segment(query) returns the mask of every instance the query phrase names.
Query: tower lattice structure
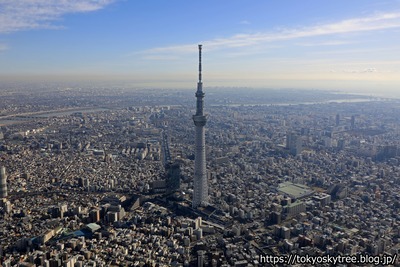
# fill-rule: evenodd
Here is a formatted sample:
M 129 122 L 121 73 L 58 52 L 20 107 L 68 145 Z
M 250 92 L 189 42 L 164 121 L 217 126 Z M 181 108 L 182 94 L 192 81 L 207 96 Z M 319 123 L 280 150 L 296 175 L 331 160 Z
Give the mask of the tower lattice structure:
M 207 179 L 206 162 L 205 139 L 205 126 L 207 121 L 207 117 L 203 114 L 204 101 L 203 99 L 205 95 L 203 91 L 202 76 L 202 65 L 201 61 L 202 57 L 202 45 L 199 45 L 199 78 L 197 86 L 197 90 L 195 94 L 197 100 L 196 103 L 196 114 L 192 116 L 195 126 L 195 157 L 194 180 L 194 189 L 192 205 L 193 208 L 196 208 L 207 203 L 208 201 L 208 186 Z

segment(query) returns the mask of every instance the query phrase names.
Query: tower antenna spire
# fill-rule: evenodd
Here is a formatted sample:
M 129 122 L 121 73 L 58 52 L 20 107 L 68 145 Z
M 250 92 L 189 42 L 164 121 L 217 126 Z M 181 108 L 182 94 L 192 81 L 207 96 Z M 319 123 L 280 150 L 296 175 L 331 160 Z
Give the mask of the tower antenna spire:
M 201 63 L 202 57 L 202 45 L 200 44 L 198 45 L 199 51 L 199 82 L 202 82 L 202 61 Z

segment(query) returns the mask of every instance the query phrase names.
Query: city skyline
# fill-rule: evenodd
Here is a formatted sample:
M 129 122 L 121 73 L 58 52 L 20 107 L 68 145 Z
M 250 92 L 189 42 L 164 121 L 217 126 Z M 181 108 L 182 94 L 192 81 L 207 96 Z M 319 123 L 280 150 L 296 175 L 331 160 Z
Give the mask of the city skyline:
M 159 1 L 148 3 L 112 0 L 94 1 L 43 1 L 27 1 L 0 1 L 0 75 L 4 80 L 37 77 L 44 80 L 51 79 L 128 80 L 138 87 L 193 88 L 194 71 L 196 67 L 196 44 L 203 43 L 207 56 L 207 85 L 211 87 L 226 86 L 265 88 L 297 88 L 345 90 L 379 94 L 385 91 L 394 91 L 399 83 L 400 61 L 398 47 L 400 24 L 400 1 L 338 1 L 326 3 L 313 0 L 298 2 L 281 1 L 277 2 L 253 1 L 186 2 L 176 1 L 169 3 Z

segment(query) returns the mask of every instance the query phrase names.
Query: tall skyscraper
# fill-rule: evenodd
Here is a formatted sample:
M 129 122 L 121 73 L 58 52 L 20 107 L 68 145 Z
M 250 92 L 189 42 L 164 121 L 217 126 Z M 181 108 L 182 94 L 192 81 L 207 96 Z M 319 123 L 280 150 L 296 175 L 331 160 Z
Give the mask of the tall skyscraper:
M 286 148 L 290 151 L 288 152 L 294 156 L 295 156 L 299 155 L 302 151 L 302 140 L 300 136 L 299 136 L 295 133 L 287 133 L 286 142 Z
M 192 205 L 193 208 L 196 208 L 208 202 L 208 190 L 207 179 L 206 166 L 205 143 L 205 126 L 207 119 L 203 112 L 204 101 L 203 100 L 205 94 L 202 89 L 202 70 L 201 57 L 202 45 L 199 45 L 199 80 L 197 86 L 197 91 L 195 95 L 197 100 L 196 105 L 196 114 L 192 116 L 195 126 L 195 157 L 194 180 L 194 189 Z
M 355 127 L 356 119 L 355 115 L 352 115 L 351 118 L 351 129 L 354 129 Z
M 336 117 L 336 126 L 339 126 L 340 124 L 340 114 L 337 114 Z
M 0 199 L 3 198 L 7 198 L 8 193 L 7 188 L 7 180 L 6 171 L 4 166 L 0 167 Z

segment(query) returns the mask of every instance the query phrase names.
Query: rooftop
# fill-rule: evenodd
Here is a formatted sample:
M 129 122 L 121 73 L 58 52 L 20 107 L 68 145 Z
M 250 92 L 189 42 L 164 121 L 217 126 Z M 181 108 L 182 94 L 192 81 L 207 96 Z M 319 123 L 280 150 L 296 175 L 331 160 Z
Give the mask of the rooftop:
M 283 182 L 278 185 L 277 190 L 278 192 L 293 198 L 297 199 L 306 197 L 313 194 L 314 192 L 311 188 L 305 185 L 293 183 L 291 182 Z

